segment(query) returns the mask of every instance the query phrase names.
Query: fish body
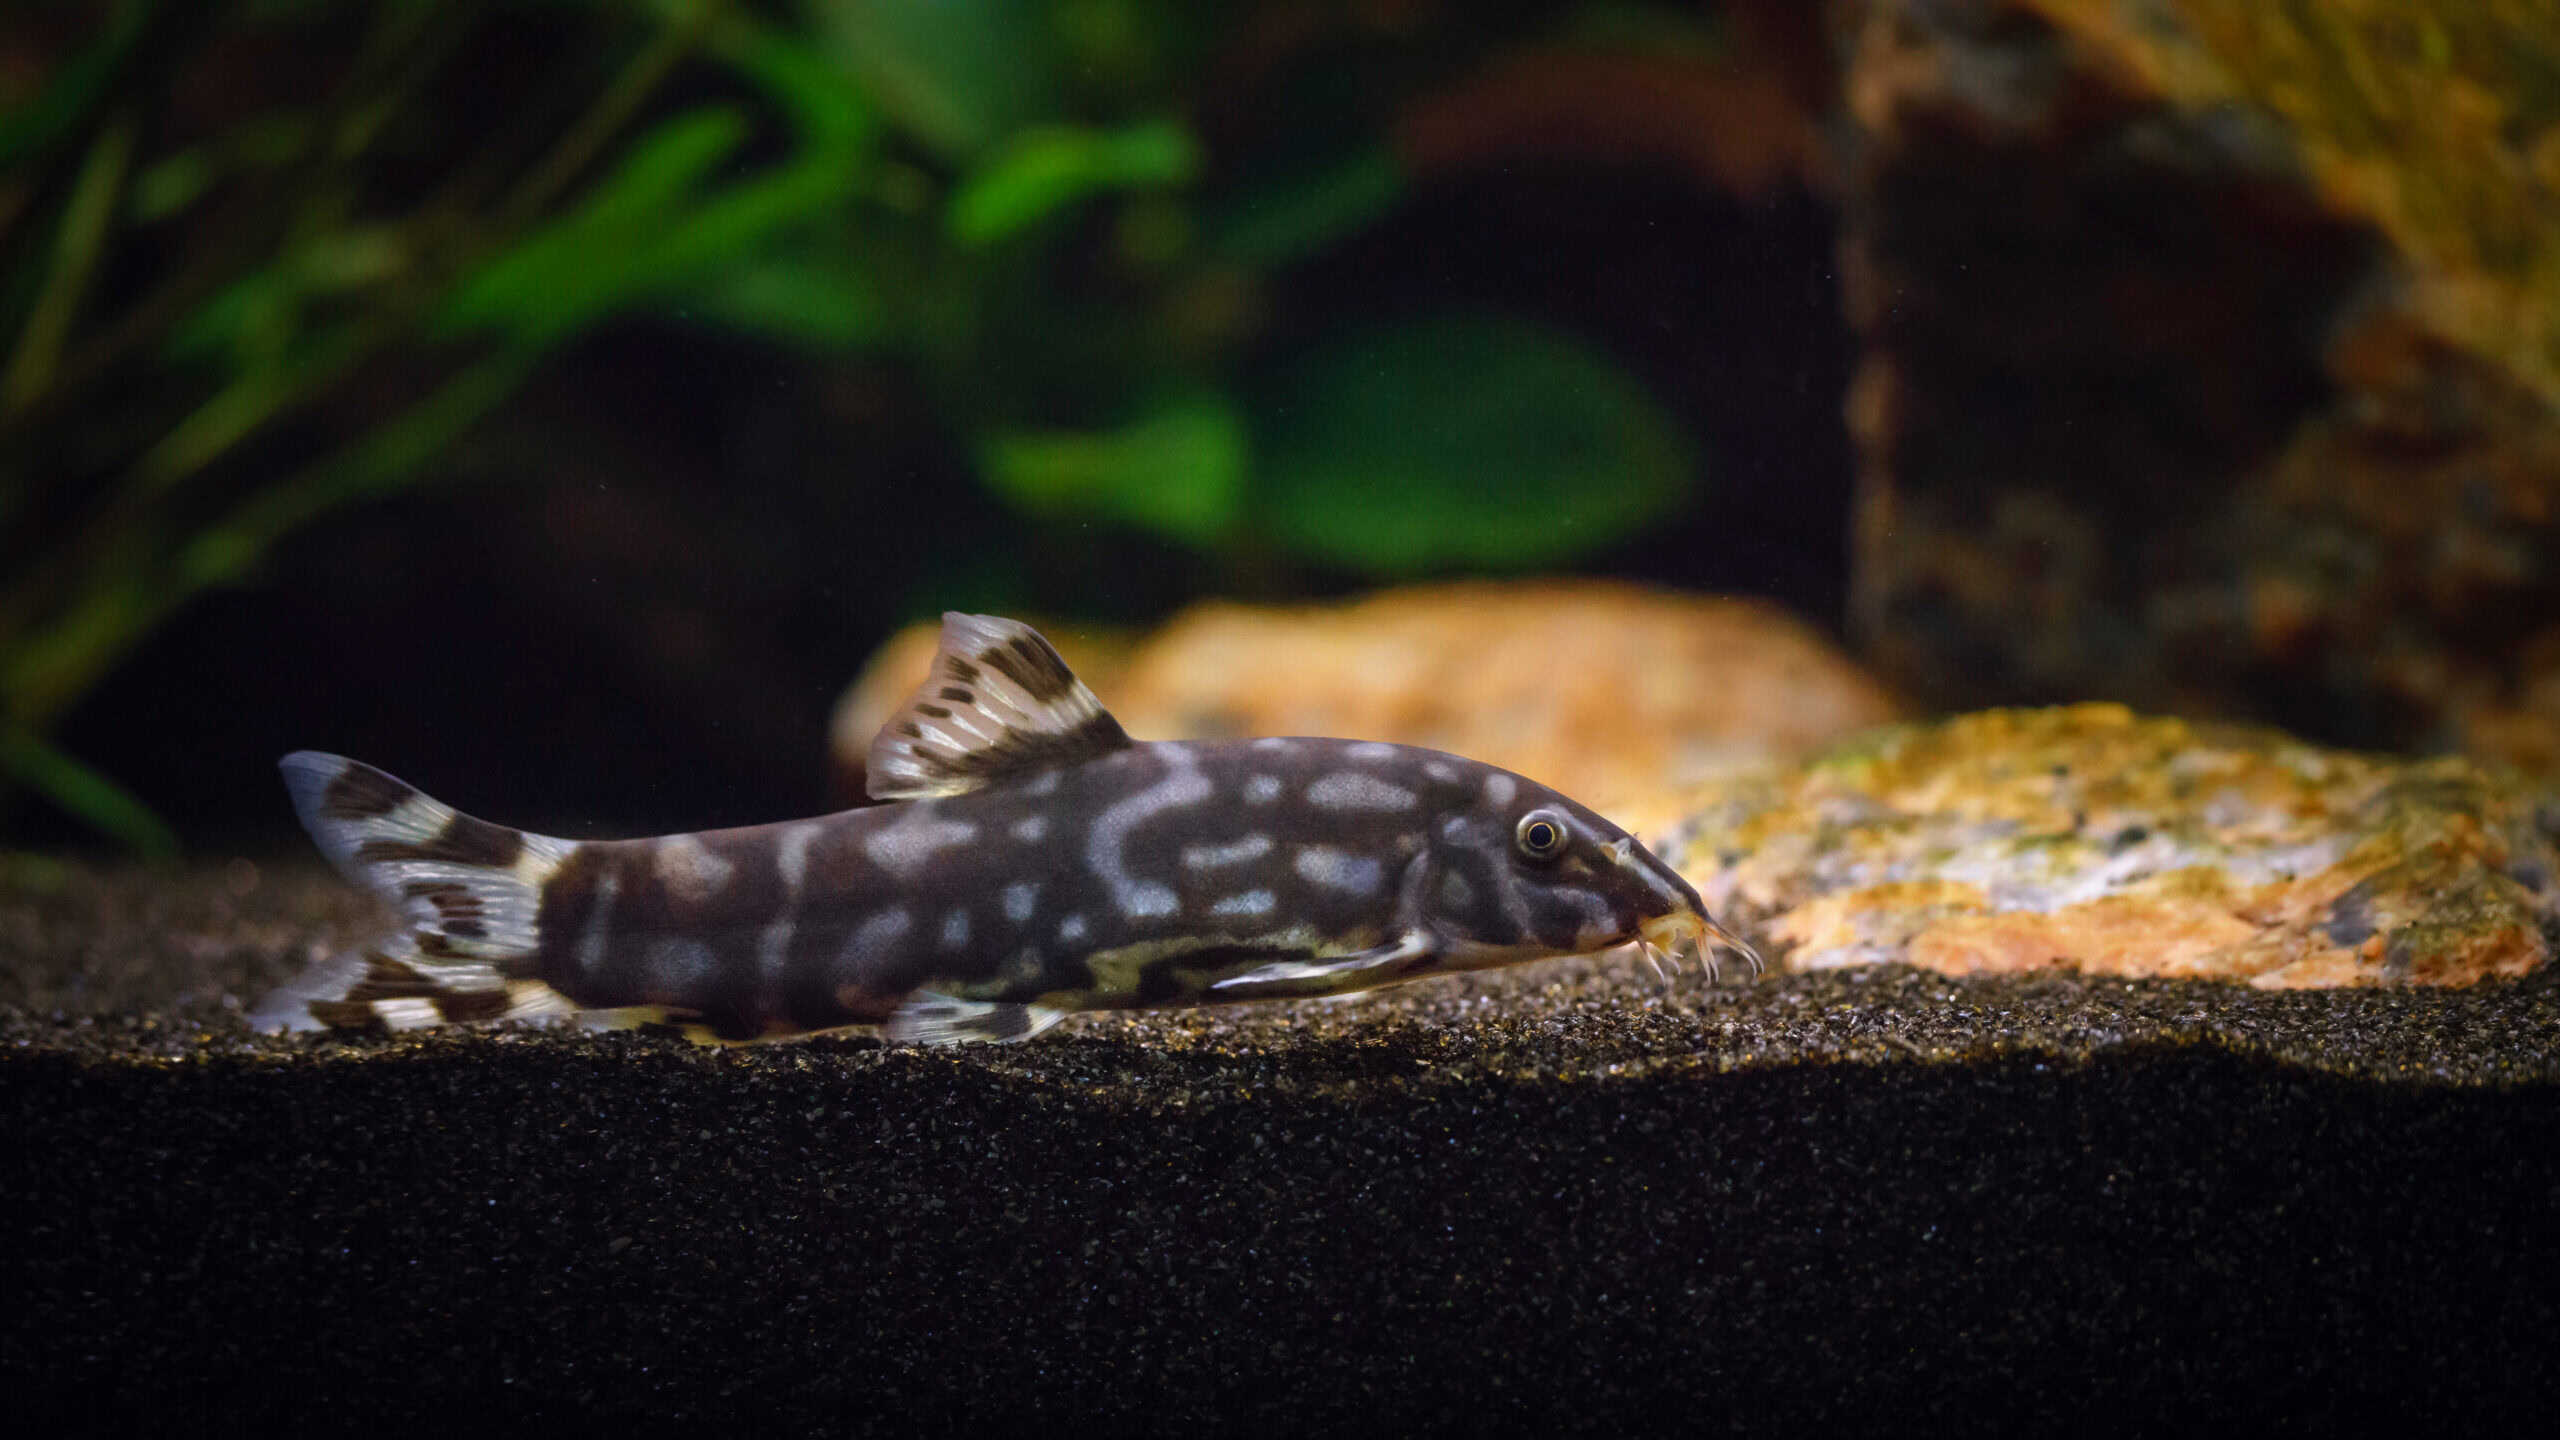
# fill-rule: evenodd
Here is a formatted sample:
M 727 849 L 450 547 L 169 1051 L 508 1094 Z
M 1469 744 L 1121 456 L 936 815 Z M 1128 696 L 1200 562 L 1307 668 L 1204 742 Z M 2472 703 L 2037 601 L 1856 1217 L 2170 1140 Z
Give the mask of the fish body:
M 1072 1012 L 1347 993 L 1420 976 L 1635 944 L 1674 950 L 1737 942 L 1710 919 L 1691 886 L 1613 824 L 1574 801 L 1510 771 L 1419 747 L 1320 738 L 1132 742 L 1038 635 L 1013 621 L 950 615 L 932 677 L 873 747 L 872 791 L 895 802 L 807 820 L 633 840 L 568 842 L 464 817 L 370 766 L 309 751 L 286 757 L 283 770 L 305 824 L 342 870 L 403 906 L 407 925 L 269 995 L 251 1018 L 263 1026 L 411 1026 L 588 1011 L 672 1018 L 718 1040 L 760 1039 L 860 1026 L 921 1043 L 1024 1038 Z

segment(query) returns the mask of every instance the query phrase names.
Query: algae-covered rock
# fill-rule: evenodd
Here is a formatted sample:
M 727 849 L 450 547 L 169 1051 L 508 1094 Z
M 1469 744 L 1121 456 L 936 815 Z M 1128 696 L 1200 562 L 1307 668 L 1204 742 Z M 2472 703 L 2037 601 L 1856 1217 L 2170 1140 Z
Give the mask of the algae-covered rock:
M 2454 748 L 2560 774 L 2560 87 L 2560 3 L 2532 0 L 2271 5 L 2250 0 L 1855 0 L 1833 6 L 1844 76 L 1844 291 L 1863 349 L 1848 411 L 1861 455 L 1852 610 L 1862 645 L 1886 675 L 1942 706 L 2104 696 L 2151 708 L 2269 721 L 2334 742 L 2420 750 Z
M 2043 710 L 1997 710 L 1884 731 L 1793 770 L 1704 786 L 1660 846 L 1725 919 L 1771 941 L 1772 959 L 1801 970 L 1897 960 L 1949 973 L 2015 972 L 2056 966 L 2114 975 L 2224 978 L 2270 988 L 2411 983 L 2457 985 L 2530 971 L 2548 961 L 2560 931 L 2560 800 L 2507 772 L 2457 757 L 2408 762 L 2312 746 L 2273 731 L 2140 717 L 2118 705 L 2094 704 Z

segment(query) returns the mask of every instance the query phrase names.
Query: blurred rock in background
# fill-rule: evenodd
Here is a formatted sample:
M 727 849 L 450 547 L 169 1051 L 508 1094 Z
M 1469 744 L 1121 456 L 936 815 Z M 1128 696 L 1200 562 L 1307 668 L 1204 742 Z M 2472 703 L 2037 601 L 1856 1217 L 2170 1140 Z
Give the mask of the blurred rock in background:
M 1765 603 L 1675 593 L 1597 580 L 1408 586 L 1336 606 L 1260 607 L 1214 602 L 1190 608 L 1144 639 L 1074 627 L 1045 632 L 1132 735 L 1145 739 L 1211 739 L 1264 735 L 1349 736 L 1428 746 L 1515 769 L 1632 825 L 1670 817 L 1660 806 L 1683 785 L 1774 760 L 1794 758 L 1841 737 L 1900 717 L 1900 704 L 1812 628 Z M 843 790 L 855 795 L 872 735 L 925 676 L 937 627 L 918 624 L 884 646 L 839 706 L 832 741 Z
M 2100 0 L 1846 0 L 1830 10 L 1842 71 L 1844 288 L 1862 350 L 1847 412 L 1859 451 L 1851 606 L 1859 649 L 1930 704 L 1947 707 L 2106 695 L 2149 708 L 2272 720 L 2328 741 L 2407 749 L 2461 748 L 2543 770 L 2560 768 L 2560 130 L 2548 78 L 2560 67 L 2560 8 L 2550 4 L 2269 6 L 2245 0 L 2123 4 Z

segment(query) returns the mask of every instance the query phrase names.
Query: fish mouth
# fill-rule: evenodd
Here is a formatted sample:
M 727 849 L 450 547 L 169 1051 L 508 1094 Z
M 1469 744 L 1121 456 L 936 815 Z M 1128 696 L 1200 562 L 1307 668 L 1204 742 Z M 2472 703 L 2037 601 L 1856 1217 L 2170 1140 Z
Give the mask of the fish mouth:
M 1637 943 L 1643 956 L 1661 973 L 1667 960 L 1675 970 L 1685 955 L 1702 961 L 1711 982 L 1721 978 L 1719 952 L 1730 951 L 1742 960 L 1752 977 L 1764 973 L 1765 963 L 1755 948 L 1702 911 L 1687 907 L 1647 920 L 1640 927 Z

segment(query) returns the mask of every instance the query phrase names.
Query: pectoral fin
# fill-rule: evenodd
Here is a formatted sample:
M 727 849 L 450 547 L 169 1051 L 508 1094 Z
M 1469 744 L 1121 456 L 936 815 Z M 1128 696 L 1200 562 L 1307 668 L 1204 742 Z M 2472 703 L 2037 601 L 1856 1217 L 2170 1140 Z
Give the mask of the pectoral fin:
M 1304 960 L 1293 959 L 1269 963 L 1210 984 L 1202 998 L 1219 1002 L 1283 998 L 1337 997 L 1389 984 L 1432 966 L 1446 951 L 1442 940 L 1423 921 L 1422 901 L 1435 871 L 1428 851 L 1409 860 L 1399 882 L 1395 921 L 1402 929 L 1384 945 L 1342 955 Z
M 1442 952 L 1439 940 L 1427 930 L 1414 928 L 1385 945 L 1345 955 L 1313 960 L 1287 960 L 1264 965 L 1210 984 L 1203 997 L 1214 1002 L 1333 996 L 1388 984 L 1430 964 Z

